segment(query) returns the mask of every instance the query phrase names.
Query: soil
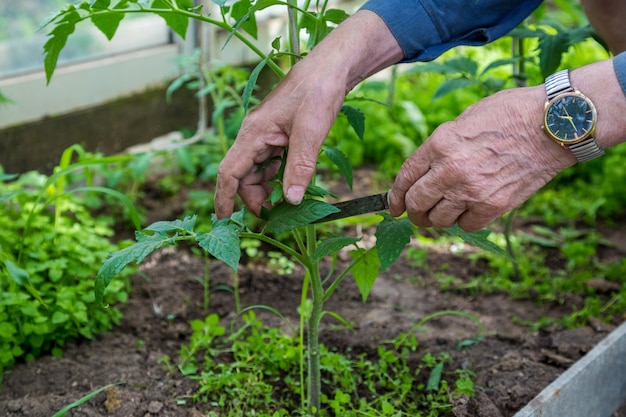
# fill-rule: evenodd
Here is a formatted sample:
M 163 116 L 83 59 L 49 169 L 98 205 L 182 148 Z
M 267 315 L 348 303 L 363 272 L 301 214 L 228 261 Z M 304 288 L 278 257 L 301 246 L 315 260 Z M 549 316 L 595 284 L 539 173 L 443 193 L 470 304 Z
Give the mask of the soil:
M 418 353 L 447 351 L 454 358 L 453 369 L 466 368 L 475 372 L 478 395 L 455 403 L 454 416 L 511 416 L 609 333 L 618 323 L 607 324 L 596 322 L 589 326 L 576 329 L 549 327 L 536 332 L 520 324 L 535 321 L 543 317 L 559 318 L 571 311 L 571 305 L 537 303 L 531 299 L 515 300 L 504 294 L 474 294 L 459 290 L 442 291 L 436 277 L 443 269 L 458 282 L 465 282 L 483 272 L 486 266 L 456 252 L 449 246 L 429 246 L 423 266 L 413 266 L 404 256 L 379 277 L 368 300 L 364 303 L 353 280 L 346 280 L 325 306 L 353 323 L 355 331 L 340 328 L 329 318 L 323 322 L 322 343 L 340 350 L 375 352 L 380 339 L 390 339 L 410 330 L 423 316 L 444 310 L 460 310 L 478 316 L 488 332 L 482 341 L 460 350 L 456 350 L 457 343 L 475 335 L 478 330 L 473 322 L 461 316 L 446 315 L 430 320 L 425 329 L 416 332 L 420 345 Z M 122 382 L 68 412 L 67 416 L 80 417 L 112 416 L 197 417 L 206 415 L 208 405 L 179 400 L 194 392 L 196 383 L 177 374 L 168 373 L 160 361 L 165 355 L 176 359 L 178 349 L 191 335 L 190 321 L 208 315 L 202 308 L 202 288 L 194 278 L 203 274 L 203 261 L 183 249 L 162 250 L 149 257 L 132 280 L 133 288 L 129 302 L 121 307 L 125 317 L 116 328 L 91 340 L 81 340 L 68 344 L 63 357 L 45 356 L 29 363 L 21 363 L 5 373 L 0 392 L 0 415 L 8 417 L 47 417 L 96 389 L 111 383 Z M 299 304 L 302 271 L 297 268 L 290 275 L 280 275 L 258 262 L 242 264 L 239 275 L 242 306 L 258 304 L 271 306 L 296 323 L 296 309 Z M 229 292 L 213 292 L 209 313 L 217 313 L 226 320 L 233 318 L 234 297 Z M 215 262 L 210 267 L 212 285 L 231 284 L 233 275 L 225 265 Z M 372 191 L 368 172 L 360 174 L 360 184 L 353 192 L 361 195 Z M 282 324 L 275 315 L 259 310 L 256 315 L 267 325 L 278 326 Z M 613 230 L 616 245 L 606 257 L 623 256 L 626 251 Z M 367 241 L 372 231 L 353 227 L 344 233 L 362 233 Z

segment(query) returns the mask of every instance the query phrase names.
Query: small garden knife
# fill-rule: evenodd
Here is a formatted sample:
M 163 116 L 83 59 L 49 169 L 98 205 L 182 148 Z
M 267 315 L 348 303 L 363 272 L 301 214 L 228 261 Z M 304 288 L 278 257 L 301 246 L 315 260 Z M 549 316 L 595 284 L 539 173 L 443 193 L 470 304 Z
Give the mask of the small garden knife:
M 327 222 L 352 216 L 386 210 L 389 208 L 389 191 L 382 193 L 358 198 L 333 204 L 333 206 L 339 209 L 341 211 L 330 214 L 314 222 L 316 223 Z

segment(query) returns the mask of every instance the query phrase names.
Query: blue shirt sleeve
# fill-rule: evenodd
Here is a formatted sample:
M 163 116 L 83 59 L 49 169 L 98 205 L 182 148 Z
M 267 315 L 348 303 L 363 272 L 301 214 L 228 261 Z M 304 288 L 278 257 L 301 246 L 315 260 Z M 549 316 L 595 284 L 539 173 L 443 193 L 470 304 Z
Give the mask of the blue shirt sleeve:
M 402 62 L 425 61 L 433 60 L 450 48 L 461 45 L 483 45 L 503 36 L 514 28 L 536 8 L 541 4 L 543 0 L 370 0 L 361 8 L 378 14 L 388 26 L 402 48 L 404 55 Z
M 614 57 L 613 62 L 615 71 L 620 84 L 623 91 L 626 96 L 626 51 L 621 53 Z

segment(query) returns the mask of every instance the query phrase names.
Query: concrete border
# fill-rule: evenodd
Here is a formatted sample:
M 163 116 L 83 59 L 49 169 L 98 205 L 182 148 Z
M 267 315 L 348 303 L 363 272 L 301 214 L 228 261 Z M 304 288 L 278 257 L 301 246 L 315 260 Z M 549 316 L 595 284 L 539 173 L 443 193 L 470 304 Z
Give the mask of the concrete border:
M 595 347 L 540 393 L 513 417 L 609 417 L 626 402 L 626 322 L 613 331 Z

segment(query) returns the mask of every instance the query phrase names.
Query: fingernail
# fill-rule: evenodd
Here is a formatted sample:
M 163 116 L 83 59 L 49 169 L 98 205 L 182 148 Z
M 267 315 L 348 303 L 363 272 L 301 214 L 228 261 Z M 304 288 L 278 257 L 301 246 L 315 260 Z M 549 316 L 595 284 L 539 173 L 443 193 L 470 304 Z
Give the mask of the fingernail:
M 286 197 L 287 201 L 291 204 L 297 205 L 298 203 L 299 205 L 302 200 L 304 195 L 304 187 L 298 186 L 292 186 L 287 190 Z

